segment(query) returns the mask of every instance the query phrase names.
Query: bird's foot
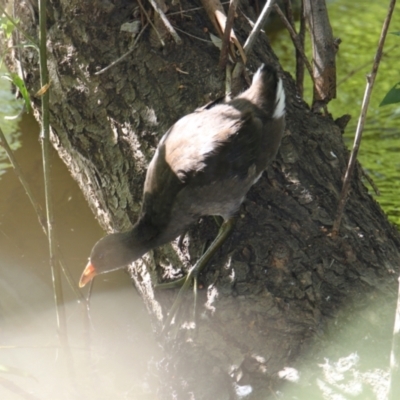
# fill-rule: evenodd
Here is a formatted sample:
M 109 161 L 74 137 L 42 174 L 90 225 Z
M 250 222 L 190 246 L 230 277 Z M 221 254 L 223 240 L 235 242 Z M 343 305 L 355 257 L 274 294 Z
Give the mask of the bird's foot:
M 215 222 L 219 229 L 220 227 L 221 229 L 222 224 L 223 226 L 224 221 L 222 217 L 218 216 L 213 216 L 213 218 Z
M 168 288 L 181 286 L 177 296 L 169 312 L 165 322 L 163 331 L 165 332 L 169 330 L 176 315 L 183 302 L 183 298 L 192 282 L 193 282 L 194 292 L 194 305 L 192 315 L 192 321 L 196 321 L 197 290 L 197 279 L 199 274 L 204 268 L 218 249 L 225 241 L 233 229 L 235 220 L 232 218 L 222 223 L 218 235 L 196 264 L 191 268 L 186 277 L 181 278 L 175 281 L 156 286 L 156 288 Z
M 185 276 L 169 282 L 159 283 L 154 285 L 155 290 L 162 289 L 160 290 L 169 289 L 181 288 L 185 282 L 187 276 Z
M 193 321 L 196 325 L 196 317 L 197 295 L 197 280 L 198 274 L 202 268 L 198 268 L 202 258 L 200 259 L 190 271 L 186 277 L 179 279 L 179 284 L 181 284 L 181 289 L 180 289 L 176 298 L 169 312 L 164 325 L 163 331 L 168 331 L 175 317 L 183 302 L 184 297 L 188 289 L 193 281 L 193 287 L 194 301 L 191 321 Z

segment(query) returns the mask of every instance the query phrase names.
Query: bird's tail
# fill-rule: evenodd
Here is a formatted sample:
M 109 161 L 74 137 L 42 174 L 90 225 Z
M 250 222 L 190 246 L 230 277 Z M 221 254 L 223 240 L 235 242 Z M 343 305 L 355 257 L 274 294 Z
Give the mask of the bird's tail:
M 271 66 L 262 64 L 256 73 L 254 74 L 251 86 L 238 97 L 247 99 L 265 111 L 271 118 L 278 119 L 284 117 L 285 113 L 285 94 L 282 81 L 278 76 L 277 71 Z

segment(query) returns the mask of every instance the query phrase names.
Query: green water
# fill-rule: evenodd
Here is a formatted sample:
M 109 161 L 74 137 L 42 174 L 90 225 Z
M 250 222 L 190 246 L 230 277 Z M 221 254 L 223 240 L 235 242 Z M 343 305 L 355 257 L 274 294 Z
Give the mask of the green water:
M 366 75 L 371 71 L 372 65 L 389 1 L 361 1 L 337 0 L 328 3 L 329 13 L 334 35 L 342 40 L 337 56 L 337 98 L 329 104 L 328 109 L 335 119 L 344 114 L 351 114 L 352 118 L 346 129 L 345 138 L 348 148 L 352 147 L 359 114 L 366 84 Z M 379 69 L 371 99 L 359 154 L 359 159 L 364 169 L 374 181 L 380 192 L 378 197 L 366 181 L 370 191 L 386 212 L 393 223 L 400 226 L 400 208 L 399 204 L 400 190 L 400 159 L 399 155 L 400 145 L 400 104 L 378 107 L 385 94 L 400 80 L 400 37 L 389 33 L 385 42 L 384 53 Z M 274 41 L 274 49 L 277 53 L 284 68 L 294 75 L 294 50 L 288 34 L 282 30 Z M 389 32 L 400 31 L 400 10 L 394 10 Z M 310 79 L 306 75 L 305 96 L 307 102 L 311 104 L 312 96 Z M 307 54 L 311 53 L 308 43 Z
M 315 353 L 311 351 L 302 361 L 299 381 L 284 388 L 281 398 L 293 400 L 328 399 L 346 400 L 352 398 L 363 399 L 386 400 L 389 380 L 388 370 L 395 301 L 392 297 L 387 294 L 383 296 L 371 298 L 362 313 L 344 312 L 343 320 L 337 321 L 336 328 L 326 335 Z M 338 0 L 328 3 L 329 14 L 335 37 L 340 37 L 342 41 L 337 56 L 337 98 L 327 105 L 329 111 L 335 119 L 344 114 L 351 114 L 352 118 L 346 129 L 344 138 L 348 147 L 352 147 L 366 84 L 366 75 L 372 70 L 372 65 L 389 1 L 364 1 Z M 373 180 L 380 191 L 380 196 L 376 195 L 369 184 L 365 182 L 370 192 L 380 204 L 394 224 L 400 227 L 400 209 L 399 205 L 400 189 L 399 177 L 400 173 L 400 104 L 378 107 L 385 94 L 400 80 L 400 37 L 389 33 L 385 42 L 384 53 L 379 69 L 371 99 L 359 154 L 359 159 L 364 169 Z M 287 33 L 281 30 L 278 37 L 274 38 L 273 45 L 284 68 L 294 76 L 294 52 L 292 43 Z M 394 12 L 389 32 L 400 31 L 400 9 Z M 310 105 L 312 98 L 312 87 L 308 75 L 306 81 L 305 99 Z M 312 54 L 309 43 L 306 54 Z

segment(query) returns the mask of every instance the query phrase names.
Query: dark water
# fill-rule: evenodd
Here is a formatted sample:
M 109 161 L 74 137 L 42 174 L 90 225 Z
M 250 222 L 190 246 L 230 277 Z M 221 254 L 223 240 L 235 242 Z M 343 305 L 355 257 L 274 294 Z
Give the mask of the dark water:
M 74 399 L 72 387 L 56 334 L 56 320 L 46 239 L 40 228 L 34 211 L 13 171 L 6 168 L 0 178 L 0 353 L 0 399 Z M 91 306 L 90 354 L 85 346 L 84 325 L 81 306 L 64 280 L 64 290 L 67 312 L 69 341 L 72 353 L 72 365 L 76 372 L 76 384 L 87 399 L 104 399 L 143 398 L 149 391 L 148 366 L 156 352 L 147 314 L 127 275 L 120 271 L 96 281 Z M 57 156 L 52 154 L 52 169 L 53 197 L 55 213 L 55 227 L 65 262 L 77 282 L 82 271 L 93 243 L 103 234 L 87 205 L 79 189 Z M 15 137 L 16 150 L 15 155 L 39 200 L 43 205 L 42 162 L 38 139 L 39 129 L 33 117 L 25 116 L 13 127 L 19 132 Z M 12 123 L 8 123 L 9 131 L 13 131 Z M 0 93 L 8 98 L 8 91 Z
M 47 244 L 32 207 L 12 170 L 6 168 L 8 161 L 0 154 L 0 399 L 75 399 L 69 373 L 58 345 Z M 67 304 L 68 328 L 77 388 L 89 399 L 155 399 L 157 381 L 149 372 L 160 357 L 153 339 L 147 315 L 126 274 L 120 270 L 96 280 L 92 301 L 90 354 L 85 346 L 84 327 L 81 307 L 64 281 L 64 291 Z M 329 337 L 305 358 L 298 383 L 288 385 L 278 397 L 294 399 L 385 399 L 388 375 L 387 370 L 395 302 L 382 299 L 370 299 L 371 306 L 361 315 L 342 316 Z M 386 2 L 357 2 L 340 0 L 329 4 L 335 36 L 340 36 L 343 42 L 338 55 L 338 98 L 328 107 L 335 117 L 349 112 L 354 116 L 346 131 L 346 139 L 351 146 L 365 86 L 365 75 L 370 69 L 386 8 Z M 377 79 L 360 154 L 361 161 L 383 193 L 378 199 L 394 223 L 400 221 L 399 203 L 400 141 L 399 121 L 400 107 L 394 106 L 379 109 L 378 104 L 385 94 L 400 78 L 398 66 L 400 37 L 388 36 L 385 55 Z M 92 245 L 103 234 L 77 186 L 62 163 L 52 155 L 52 175 L 56 230 L 66 265 L 70 268 L 74 278 L 78 280 Z M 20 122 L 5 121 L 0 114 L 0 124 L 16 150 L 15 154 L 37 196 L 43 205 L 42 163 L 38 139 L 38 127 L 33 118 L 24 116 Z M 273 43 L 285 69 L 292 70 L 293 50 L 286 33 L 280 33 Z M 12 99 L 7 82 L 0 80 L 0 108 L 4 115 L 15 115 L 21 104 Z M 400 30 L 398 13 L 396 11 L 391 31 Z M 298 371 L 288 369 L 288 377 L 295 381 Z

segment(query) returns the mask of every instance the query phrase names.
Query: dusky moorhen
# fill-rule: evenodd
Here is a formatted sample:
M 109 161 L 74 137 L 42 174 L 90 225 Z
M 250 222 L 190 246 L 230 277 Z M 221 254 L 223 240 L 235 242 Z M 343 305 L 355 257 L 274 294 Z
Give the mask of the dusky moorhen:
M 89 261 L 80 278 L 79 286 L 83 287 L 96 275 L 122 268 L 135 261 L 150 250 L 173 240 L 187 230 L 188 226 L 197 221 L 201 216 L 212 215 L 222 216 L 224 220 L 217 237 L 186 277 L 178 280 L 185 285 L 181 290 L 179 297 L 228 236 L 234 224 L 234 217 L 250 188 L 260 177 L 267 166 L 274 158 L 279 148 L 285 125 L 285 95 L 282 81 L 273 67 L 268 65 L 262 65 L 254 75 L 251 86 L 231 101 L 209 104 L 178 120 L 162 138 L 148 168 L 144 187 L 142 209 L 138 220 L 130 231 L 110 234 L 97 241 L 92 250 Z

